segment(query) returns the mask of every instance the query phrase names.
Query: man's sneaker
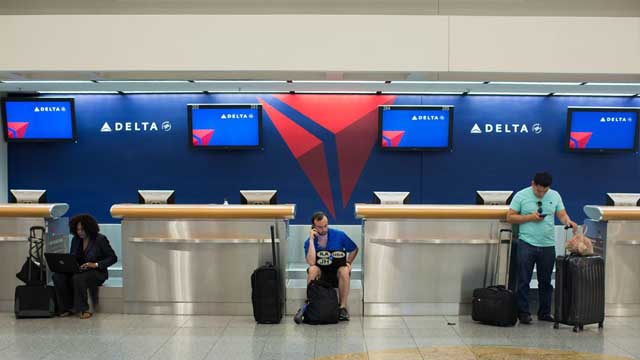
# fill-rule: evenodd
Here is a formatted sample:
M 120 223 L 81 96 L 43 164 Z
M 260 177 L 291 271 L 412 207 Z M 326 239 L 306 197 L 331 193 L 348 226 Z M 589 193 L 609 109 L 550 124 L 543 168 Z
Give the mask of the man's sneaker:
M 304 313 L 306 309 L 307 305 L 306 301 L 302 306 L 296 313 L 294 316 L 294 322 L 297 324 L 301 324 L 303 320 Z
M 546 315 L 539 315 L 538 317 L 538 321 L 551 322 L 555 322 L 554 318 L 549 314 L 544 314 Z
M 531 315 L 527 313 L 522 313 L 518 315 L 519 322 L 522 324 L 531 324 L 532 320 Z
M 349 314 L 346 308 L 342 307 L 340 308 L 339 309 L 339 321 L 349 321 Z

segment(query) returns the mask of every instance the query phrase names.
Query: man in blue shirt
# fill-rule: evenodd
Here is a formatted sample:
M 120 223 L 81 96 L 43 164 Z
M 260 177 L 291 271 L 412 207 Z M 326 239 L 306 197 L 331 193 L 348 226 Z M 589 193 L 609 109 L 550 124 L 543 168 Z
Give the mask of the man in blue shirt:
M 516 258 L 517 276 L 517 287 L 516 296 L 520 322 L 524 324 L 530 324 L 532 319 L 529 310 L 528 296 L 530 283 L 535 265 L 537 270 L 539 300 L 538 321 L 555 321 L 551 315 L 551 301 L 553 290 L 551 283 L 551 277 L 555 261 L 555 245 L 554 214 L 562 224 L 573 227 L 574 234 L 577 230 L 577 224 L 570 219 L 564 207 L 561 196 L 557 191 L 550 189 L 552 178 L 548 172 L 536 173 L 530 186 L 516 193 L 510 205 L 507 217 L 508 222 L 514 224 L 520 224 Z
M 337 286 L 339 290 L 339 298 L 340 302 L 339 319 L 344 322 L 349 320 L 349 314 L 346 308 L 350 286 L 350 276 L 352 264 L 356 257 L 358 252 L 358 247 L 344 232 L 336 229 L 329 229 L 327 216 L 322 212 L 317 212 L 312 215 L 309 235 L 304 244 L 306 261 L 309 266 L 307 273 L 307 284 L 316 279 L 321 279 Z M 347 252 L 347 257 L 346 264 L 337 268 L 325 268 L 324 271 L 316 264 L 316 252 L 324 250 L 335 251 L 337 250 Z

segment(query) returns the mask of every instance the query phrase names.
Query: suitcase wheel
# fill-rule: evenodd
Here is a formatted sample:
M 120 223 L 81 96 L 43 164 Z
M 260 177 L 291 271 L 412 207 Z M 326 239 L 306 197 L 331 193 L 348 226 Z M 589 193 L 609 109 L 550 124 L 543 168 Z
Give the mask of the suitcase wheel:
M 603 322 L 599 322 L 598 324 L 598 328 L 601 329 L 603 328 Z
M 573 332 L 577 332 L 576 333 L 580 330 L 578 330 L 578 326 L 577 325 L 573 327 Z
M 559 323 L 554 323 L 553 328 L 555 329 L 559 329 Z

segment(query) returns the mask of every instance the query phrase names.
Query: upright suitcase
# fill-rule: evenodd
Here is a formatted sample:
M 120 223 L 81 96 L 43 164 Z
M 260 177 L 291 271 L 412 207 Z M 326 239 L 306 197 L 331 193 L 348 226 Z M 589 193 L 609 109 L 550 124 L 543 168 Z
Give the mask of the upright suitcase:
M 43 259 L 43 252 L 45 227 L 35 226 L 30 228 L 29 245 L 29 255 L 27 258 L 27 273 L 28 280 L 26 285 L 17 286 L 15 290 L 14 305 L 14 311 L 16 318 L 53 317 L 56 313 L 56 297 L 54 287 L 46 285 L 46 282 L 39 279 L 46 279 L 46 274 Z M 39 269 L 36 275 L 33 268 Z M 30 266 L 33 262 L 38 267 Z
M 472 300 L 472 319 L 485 324 L 499 326 L 512 326 L 516 324 L 517 320 L 517 307 L 515 294 L 502 285 L 496 285 L 483 288 L 474 289 Z M 497 276 L 494 276 L 498 273 L 500 264 L 500 246 L 503 242 L 511 244 L 512 231 L 508 229 L 502 229 L 500 232 L 500 239 L 498 243 L 496 261 L 494 275 L 491 280 L 492 282 L 496 281 Z M 506 239 L 501 238 L 503 233 L 507 233 L 510 237 Z M 507 255 L 510 251 L 510 245 L 507 252 Z M 507 270 L 510 268 L 507 262 Z
M 597 323 L 599 328 L 603 328 L 605 301 L 604 291 L 605 287 L 604 266 L 604 259 L 599 256 L 585 256 L 569 255 L 567 256 L 558 256 L 556 260 L 555 321 L 554 328 L 558 329 L 560 323 L 573 326 L 573 332 L 582 331 L 584 325 Z
M 255 321 L 262 324 L 276 324 L 281 321 L 283 314 L 283 299 L 281 277 L 279 269 L 277 267 L 275 241 L 274 226 L 270 226 L 273 263 L 268 262 L 254 271 L 251 277 L 253 311 Z

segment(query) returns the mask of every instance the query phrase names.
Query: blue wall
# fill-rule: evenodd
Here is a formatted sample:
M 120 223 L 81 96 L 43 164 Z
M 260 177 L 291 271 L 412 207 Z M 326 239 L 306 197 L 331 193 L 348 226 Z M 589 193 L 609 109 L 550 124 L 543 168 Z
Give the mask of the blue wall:
M 111 204 L 137 201 L 137 189 L 175 189 L 177 203 L 221 203 L 226 196 L 232 204 L 239 202 L 239 189 L 279 189 L 278 202 L 298 204 L 296 223 L 305 223 L 313 210 L 327 210 L 327 197 L 323 201 L 272 119 L 275 110 L 263 112 L 264 149 L 256 151 L 216 151 L 192 148 L 187 130 L 186 105 L 190 103 L 258 103 L 257 95 L 77 95 L 76 104 L 78 143 L 11 143 L 8 148 L 9 188 L 47 188 L 49 202 L 66 202 L 70 204 L 70 215 L 82 212 L 92 213 L 103 223 L 118 222 L 108 214 Z M 455 105 L 453 152 L 382 152 L 377 146 L 373 147 L 347 204 L 343 206 L 336 147 L 336 132 L 329 131 L 306 112 L 275 96 L 260 95 L 260 99 L 322 142 L 330 179 L 330 190 L 336 216 L 331 222 L 354 225 L 353 203 L 371 201 L 373 190 L 411 191 L 411 203 L 468 204 L 475 200 L 475 190 L 518 190 L 528 185 L 534 172 L 549 170 L 555 179 L 552 187 L 561 192 L 571 217 L 579 221 L 585 217 L 581 209 L 584 204 L 602 204 L 606 192 L 640 192 L 638 154 L 575 154 L 564 151 L 567 106 L 603 106 L 640 107 L 640 98 L 473 96 L 399 96 L 392 100 L 394 104 L 414 104 Z M 486 124 L 526 124 L 529 133 L 469 133 L 476 122 L 484 130 Z M 106 121 L 112 127 L 118 122 L 156 122 L 159 131 L 99 131 Z M 350 136 L 368 147 L 371 132 L 355 127 Z M 340 121 L 344 108 L 325 106 L 325 112 Z M 322 95 L 296 95 L 296 104 L 319 100 Z M 533 124 L 540 124 L 542 132 L 536 135 L 532 129 Z M 172 129 L 165 131 L 161 124 L 169 121 Z M 378 115 L 374 112 L 366 114 L 364 118 Z

